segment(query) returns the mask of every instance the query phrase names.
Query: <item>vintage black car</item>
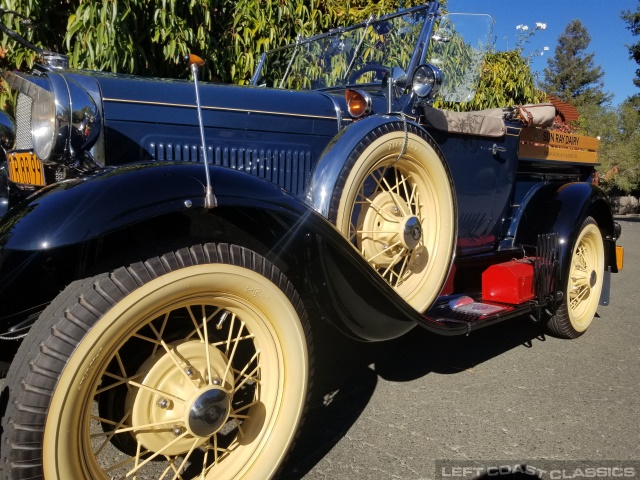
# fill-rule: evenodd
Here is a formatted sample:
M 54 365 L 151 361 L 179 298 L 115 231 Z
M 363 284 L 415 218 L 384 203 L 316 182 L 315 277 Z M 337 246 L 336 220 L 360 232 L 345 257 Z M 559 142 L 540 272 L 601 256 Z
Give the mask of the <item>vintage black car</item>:
M 607 304 L 610 274 L 618 270 L 616 239 L 620 234 L 603 191 L 592 184 L 598 140 L 548 129 L 556 114 L 553 105 L 529 105 L 469 113 L 433 108 L 435 98 L 462 103 L 472 98 L 493 21 L 485 15 L 441 15 L 437 1 L 297 42 L 263 55 L 250 86 L 197 84 L 199 58 L 189 58 L 196 82 L 70 70 L 61 55 L 40 50 L 43 62 L 29 74 L 7 71 L 1 75 L 18 94 L 15 122 L 2 113 L 0 130 L 3 154 L 0 176 L 0 336 L 5 353 L 22 341 L 9 372 L 2 396 L 1 464 L 3 479 L 55 479 L 154 478 L 260 479 L 274 476 L 294 442 L 308 403 L 313 366 L 312 327 L 327 323 L 346 336 L 363 341 L 392 340 L 419 326 L 441 335 L 463 335 L 508 319 L 539 322 L 558 337 L 575 338 L 588 329 L 599 303 Z

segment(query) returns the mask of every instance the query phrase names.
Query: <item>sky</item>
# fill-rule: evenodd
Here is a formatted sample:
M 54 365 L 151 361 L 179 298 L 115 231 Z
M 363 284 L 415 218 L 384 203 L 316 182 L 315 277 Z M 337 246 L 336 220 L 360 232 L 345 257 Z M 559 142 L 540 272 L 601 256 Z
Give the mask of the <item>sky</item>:
M 546 29 L 536 31 L 525 48 L 524 55 L 531 55 L 531 64 L 533 72 L 539 72 L 539 78 L 543 79 L 543 70 L 547 65 L 547 58 L 554 55 L 558 37 L 563 33 L 568 23 L 574 19 L 579 19 L 590 35 L 591 41 L 586 53 L 595 53 L 594 64 L 601 66 L 604 72 L 604 90 L 614 95 L 612 102 L 614 106 L 622 102 L 631 95 L 640 94 L 640 89 L 633 84 L 634 73 L 640 66 L 633 60 L 629 58 L 628 45 L 640 42 L 640 37 L 634 37 L 627 28 L 627 23 L 621 19 L 621 13 L 626 10 L 636 11 L 640 4 L 639 0 L 448 0 L 448 8 L 450 12 L 489 13 L 495 20 L 494 33 L 496 50 L 504 50 L 514 47 L 523 29 L 518 30 L 517 26 L 528 26 L 530 32 L 538 23 L 546 24 Z

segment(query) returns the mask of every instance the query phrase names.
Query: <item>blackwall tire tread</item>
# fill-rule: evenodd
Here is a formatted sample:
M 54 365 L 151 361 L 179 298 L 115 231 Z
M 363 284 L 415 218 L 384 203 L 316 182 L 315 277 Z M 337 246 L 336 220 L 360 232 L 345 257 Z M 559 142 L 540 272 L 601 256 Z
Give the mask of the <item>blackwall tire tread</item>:
M 46 416 L 58 378 L 78 344 L 99 318 L 115 304 L 137 288 L 166 273 L 192 265 L 223 263 L 243 267 L 257 272 L 280 288 L 296 310 L 306 337 L 309 360 L 308 384 L 305 404 L 296 435 L 289 449 L 291 451 L 300 432 L 308 406 L 313 378 L 313 346 L 310 323 L 303 303 L 295 288 L 281 271 L 259 254 L 243 247 L 222 243 L 208 243 L 178 250 L 89 278 L 73 282 L 46 308 L 15 356 L 5 383 L 5 390 L 16 386 L 19 391 L 9 391 L 6 413 L 2 419 L 0 447 L 2 479 L 42 479 L 42 444 Z M 74 297 L 78 301 L 70 307 L 66 307 Z

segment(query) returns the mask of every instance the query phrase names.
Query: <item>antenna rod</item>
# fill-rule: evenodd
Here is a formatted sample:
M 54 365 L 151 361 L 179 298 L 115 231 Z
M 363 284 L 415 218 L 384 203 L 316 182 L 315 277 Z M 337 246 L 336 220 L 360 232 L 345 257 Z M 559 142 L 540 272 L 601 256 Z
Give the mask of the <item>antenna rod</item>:
M 202 147 L 203 152 L 206 182 L 205 191 L 204 206 L 209 209 L 216 207 L 217 203 L 212 191 L 211 183 L 208 165 L 208 158 L 204 130 L 200 98 L 199 94 L 198 75 L 199 67 L 204 66 L 204 61 L 199 57 L 190 53 L 186 58 L 190 67 L 193 77 L 195 89 L 196 103 L 199 125 Z

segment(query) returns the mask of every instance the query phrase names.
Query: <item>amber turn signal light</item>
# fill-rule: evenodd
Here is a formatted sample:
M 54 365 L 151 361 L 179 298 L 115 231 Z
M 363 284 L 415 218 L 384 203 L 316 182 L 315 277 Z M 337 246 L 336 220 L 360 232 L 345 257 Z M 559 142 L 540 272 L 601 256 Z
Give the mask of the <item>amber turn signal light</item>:
M 359 118 L 367 114 L 371 111 L 371 97 L 367 92 L 349 89 L 345 91 L 345 96 L 348 110 L 350 115 L 355 118 Z

